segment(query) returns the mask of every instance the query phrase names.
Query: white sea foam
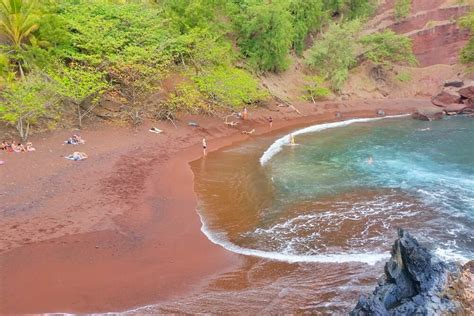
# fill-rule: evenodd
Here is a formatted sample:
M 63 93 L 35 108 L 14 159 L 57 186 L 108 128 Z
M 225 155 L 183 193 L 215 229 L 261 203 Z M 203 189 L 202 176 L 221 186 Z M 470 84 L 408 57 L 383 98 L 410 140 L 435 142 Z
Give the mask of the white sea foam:
M 245 255 L 292 263 L 304 262 L 307 263 L 339 263 L 358 262 L 365 263 L 369 265 L 373 265 L 380 261 L 390 257 L 390 253 L 373 253 L 369 252 L 365 253 L 341 253 L 314 255 L 299 255 L 280 252 L 275 252 L 244 248 L 234 244 L 228 241 L 224 233 L 215 232 L 211 232 L 200 213 L 198 211 L 202 225 L 201 230 L 211 242 L 222 247 L 227 250 L 235 253 Z
M 453 261 L 457 262 L 461 264 L 464 264 L 471 260 L 472 260 L 472 258 L 470 259 L 459 253 L 451 249 L 446 249 L 438 248 L 435 250 L 435 254 L 447 261 Z
M 278 153 L 283 149 L 283 146 L 290 144 L 290 139 L 291 135 L 295 136 L 310 133 L 319 132 L 328 129 L 347 126 L 356 123 L 375 121 L 388 118 L 397 118 L 407 116 L 407 114 L 399 115 L 382 117 L 370 118 L 359 118 L 342 121 L 313 125 L 296 131 L 286 135 L 276 140 L 263 154 L 260 158 L 260 164 L 263 166 L 269 161 Z

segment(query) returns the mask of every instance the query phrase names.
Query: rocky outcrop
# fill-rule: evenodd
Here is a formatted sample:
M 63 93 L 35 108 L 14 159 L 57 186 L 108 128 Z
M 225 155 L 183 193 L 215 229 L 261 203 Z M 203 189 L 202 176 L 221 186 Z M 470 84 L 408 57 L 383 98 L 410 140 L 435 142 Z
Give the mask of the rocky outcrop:
M 474 81 L 465 81 L 458 79 L 451 80 L 445 81 L 442 91 L 440 92 L 432 98 L 432 103 L 437 106 L 442 108 L 445 114 L 449 115 L 462 114 L 470 114 L 474 113 Z
M 412 118 L 418 120 L 426 121 L 430 121 L 441 120 L 443 117 L 445 113 L 444 111 L 430 111 L 426 110 L 420 111 L 421 110 L 417 111 L 412 114 Z
M 442 90 L 442 91 L 432 98 L 432 103 L 437 106 L 444 107 L 452 104 L 456 104 L 460 103 L 461 99 L 461 96 L 455 87 L 446 87 L 446 88 Z
M 355 308 L 349 315 L 436 315 L 462 312 L 463 306 L 461 302 L 456 301 L 454 296 L 448 294 L 452 275 L 460 275 L 459 268 L 454 265 L 448 265 L 420 244 L 408 233 L 400 229 L 398 233 L 398 238 L 392 248 L 390 261 L 385 264 L 385 275 L 379 280 L 378 285 L 372 294 L 368 296 L 361 296 Z

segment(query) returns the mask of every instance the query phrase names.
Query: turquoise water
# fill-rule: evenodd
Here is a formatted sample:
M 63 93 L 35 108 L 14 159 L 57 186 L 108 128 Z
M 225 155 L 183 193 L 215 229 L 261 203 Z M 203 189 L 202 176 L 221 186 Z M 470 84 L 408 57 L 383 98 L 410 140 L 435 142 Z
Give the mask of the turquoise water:
M 434 122 L 421 122 L 406 118 L 328 123 L 257 138 L 217 151 L 191 164 L 195 177 L 195 189 L 200 201 L 199 212 L 203 225 L 202 230 L 211 241 L 241 256 L 237 267 L 219 274 L 193 295 L 140 310 L 145 313 L 199 313 L 203 311 L 219 314 L 301 314 L 344 315 L 353 309 L 361 293 L 371 293 L 381 274 L 399 226 L 407 229 L 423 243 L 447 258 L 458 261 L 474 258 L 474 118 L 456 117 Z M 297 145 L 289 146 L 289 133 L 294 133 Z M 370 155 L 374 163 L 367 164 Z
M 456 254 L 473 258 L 474 244 L 473 232 L 474 222 L 474 121 L 467 117 L 457 117 L 434 122 L 421 122 L 406 118 L 393 119 L 362 123 L 295 136 L 298 146 L 286 146 L 263 166 L 275 189 L 275 204 L 263 226 L 246 235 L 253 236 L 257 245 L 260 239 L 278 239 L 280 244 L 273 244 L 276 251 L 319 253 L 323 250 L 329 251 L 380 250 L 392 230 L 397 226 L 411 228 L 428 241 L 442 254 Z M 331 233 L 337 236 L 338 241 L 331 240 Z M 324 246 L 316 244 L 324 240 Z
M 211 240 L 234 252 L 289 262 L 337 262 L 360 261 L 371 264 L 386 257 L 398 226 L 410 231 L 441 255 L 455 260 L 473 258 L 474 249 L 474 121 L 468 117 L 455 117 L 433 122 L 423 122 L 404 117 L 368 121 L 358 120 L 318 125 L 292 132 L 297 145 L 289 145 L 290 134 L 282 136 L 270 144 L 242 144 L 207 161 L 204 167 L 206 178 L 217 184 L 222 192 L 213 198 L 205 197 L 206 192 L 215 191 L 212 187 L 204 190 L 202 195 L 203 230 Z M 241 206 L 220 212 L 221 206 L 231 196 L 231 203 Z M 229 211 L 237 216 L 229 216 Z

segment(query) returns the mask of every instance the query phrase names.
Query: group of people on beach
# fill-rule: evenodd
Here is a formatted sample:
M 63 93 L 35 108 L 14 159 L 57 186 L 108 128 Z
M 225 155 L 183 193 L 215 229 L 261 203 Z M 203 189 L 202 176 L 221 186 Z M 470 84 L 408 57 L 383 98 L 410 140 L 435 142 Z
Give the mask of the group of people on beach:
M 11 140 L 12 141 L 3 141 L 0 146 L 0 150 L 2 150 L 8 152 L 16 153 L 25 152 L 32 152 L 36 150 L 31 142 L 27 142 L 26 145 L 22 144 L 22 143 Z

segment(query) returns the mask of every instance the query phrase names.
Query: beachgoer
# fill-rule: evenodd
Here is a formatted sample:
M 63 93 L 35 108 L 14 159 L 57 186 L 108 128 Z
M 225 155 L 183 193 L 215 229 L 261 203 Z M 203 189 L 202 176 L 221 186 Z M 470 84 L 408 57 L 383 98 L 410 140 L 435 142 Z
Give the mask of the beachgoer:
M 272 128 L 273 124 L 273 119 L 270 115 L 268 119 L 268 120 L 270 128 Z
M 8 148 L 9 144 L 7 141 L 3 141 L 0 146 L 0 150 L 5 150 L 5 152 Z
M 36 150 L 33 146 L 31 142 L 28 142 L 26 145 L 26 150 L 29 152 L 35 151 Z
M 206 156 L 207 154 L 207 143 L 205 138 L 203 138 L 202 141 L 203 152 L 203 156 Z
M 290 141 L 291 145 L 295 145 L 295 139 L 293 134 L 291 134 L 290 137 Z
M 84 144 L 85 142 L 81 137 L 80 135 L 74 134 L 73 136 L 73 140 L 74 140 L 76 144 Z
M 88 158 L 87 154 L 86 154 L 83 152 L 74 152 L 74 153 L 69 155 L 64 158 L 66 158 L 70 160 L 78 161 L 83 160 Z
M 243 120 L 247 120 L 248 116 L 248 111 L 246 107 L 244 107 L 243 112 Z
M 373 164 L 373 160 L 372 156 L 369 156 L 368 160 L 367 161 L 368 164 L 371 165 Z

